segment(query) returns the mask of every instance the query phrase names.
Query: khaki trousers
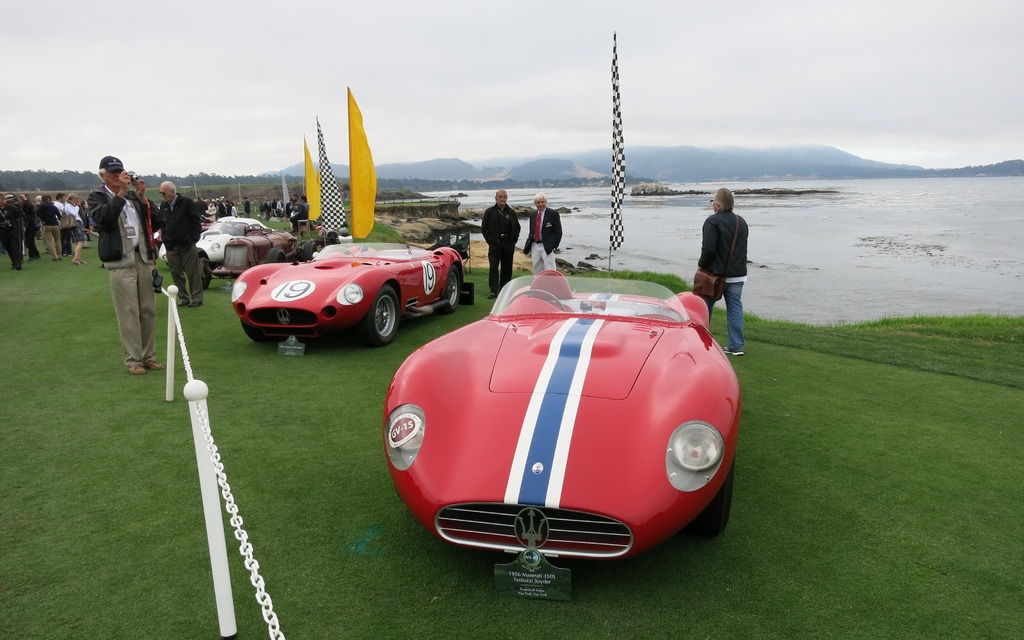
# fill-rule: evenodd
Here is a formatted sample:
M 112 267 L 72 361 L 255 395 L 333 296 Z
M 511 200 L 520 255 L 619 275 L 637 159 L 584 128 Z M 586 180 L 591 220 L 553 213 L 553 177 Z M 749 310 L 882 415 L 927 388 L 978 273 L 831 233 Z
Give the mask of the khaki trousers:
M 124 362 L 125 366 L 144 363 L 155 356 L 156 303 L 152 280 L 152 265 L 144 260 L 138 250 L 134 251 L 135 263 L 128 267 L 109 269 L 111 290 L 118 324 L 120 337 L 125 356 Z
M 54 260 L 61 258 L 60 229 L 59 225 L 42 225 L 42 234 L 46 250 Z

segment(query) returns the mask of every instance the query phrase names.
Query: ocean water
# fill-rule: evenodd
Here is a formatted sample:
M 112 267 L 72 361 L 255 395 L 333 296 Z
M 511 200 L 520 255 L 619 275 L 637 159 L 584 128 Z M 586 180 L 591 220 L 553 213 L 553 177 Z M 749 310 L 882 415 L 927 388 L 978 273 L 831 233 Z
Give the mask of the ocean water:
M 1024 316 L 1024 178 L 935 178 L 921 179 L 748 182 L 744 183 L 666 184 L 677 191 L 698 190 L 709 194 L 624 198 L 625 242 L 610 258 L 611 268 L 668 272 L 691 280 L 699 256 L 703 221 L 710 213 L 710 194 L 722 185 L 734 190 L 766 188 L 826 190 L 830 192 L 795 196 L 737 196 L 735 209 L 749 223 L 748 278 L 743 295 L 745 311 L 759 316 L 814 324 L 828 324 L 917 315 L 960 315 L 978 313 Z M 562 217 L 564 235 L 559 257 L 574 264 L 582 260 L 600 267 L 609 267 L 610 188 L 546 189 L 549 206 L 573 209 Z M 469 192 L 461 201 L 461 209 L 483 209 L 493 204 L 493 190 Z M 509 204 L 529 207 L 537 190 L 509 189 Z

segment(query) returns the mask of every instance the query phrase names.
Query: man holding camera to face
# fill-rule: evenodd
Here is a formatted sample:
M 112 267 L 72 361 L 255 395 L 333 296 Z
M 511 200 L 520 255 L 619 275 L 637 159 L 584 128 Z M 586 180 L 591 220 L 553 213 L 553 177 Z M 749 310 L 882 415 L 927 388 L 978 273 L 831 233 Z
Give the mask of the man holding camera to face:
M 88 196 L 89 208 L 99 233 L 98 254 L 109 274 L 112 295 L 128 372 L 140 376 L 148 371 L 165 369 L 165 365 L 155 359 L 156 304 L 154 295 L 158 273 L 155 268 L 157 253 L 152 234 L 163 225 L 157 204 L 145 197 L 145 182 L 140 177 L 125 171 L 121 159 L 106 155 L 99 163 L 99 176 L 104 183 Z

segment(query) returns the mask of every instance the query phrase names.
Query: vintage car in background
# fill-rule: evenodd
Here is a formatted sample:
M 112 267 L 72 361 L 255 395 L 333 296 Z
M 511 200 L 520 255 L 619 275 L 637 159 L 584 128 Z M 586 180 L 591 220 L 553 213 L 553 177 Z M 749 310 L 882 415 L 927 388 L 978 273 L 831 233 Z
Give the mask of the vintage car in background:
M 343 243 L 324 246 L 309 262 L 269 262 L 251 267 L 239 275 L 232 288 L 232 303 L 246 335 L 256 341 L 287 337 L 314 338 L 358 327 L 365 342 L 371 346 L 385 346 L 394 340 L 401 318 L 432 313 L 452 313 L 459 305 L 464 274 L 462 261 L 457 251 L 450 248 L 431 250 L 399 244 L 373 243 Z
M 234 238 L 260 238 L 253 243 L 268 247 L 263 255 L 269 252 L 270 248 L 280 247 L 287 253 L 293 251 L 294 237 L 289 233 L 275 230 L 256 219 L 230 216 L 221 218 L 212 223 L 208 229 L 202 233 L 198 242 L 196 243 L 203 274 L 203 287 L 208 289 L 215 270 L 223 264 L 227 243 Z M 160 257 L 166 261 L 165 251 L 161 248 Z
M 313 259 L 314 255 L 326 245 L 352 241 L 351 235 L 343 235 L 336 232 L 329 232 L 326 237 L 320 237 L 300 241 L 290 236 L 290 243 L 270 234 L 264 236 L 250 235 L 230 239 L 224 249 L 224 259 L 220 266 L 213 270 L 214 277 L 235 278 L 247 269 L 257 264 L 270 262 L 274 263 L 285 262 L 307 262 Z
M 716 535 L 725 529 L 731 509 L 734 461 L 741 410 L 740 385 L 728 359 L 707 328 L 709 314 L 704 300 L 688 292 L 676 295 L 658 284 L 587 277 L 568 278 L 554 271 L 515 279 L 502 289 L 489 316 L 436 339 L 411 354 L 395 373 L 387 393 L 383 415 L 383 448 L 397 493 L 418 521 L 435 536 L 455 545 L 519 553 L 532 547 L 547 557 L 619 558 L 639 554 L 686 528 L 698 534 Z

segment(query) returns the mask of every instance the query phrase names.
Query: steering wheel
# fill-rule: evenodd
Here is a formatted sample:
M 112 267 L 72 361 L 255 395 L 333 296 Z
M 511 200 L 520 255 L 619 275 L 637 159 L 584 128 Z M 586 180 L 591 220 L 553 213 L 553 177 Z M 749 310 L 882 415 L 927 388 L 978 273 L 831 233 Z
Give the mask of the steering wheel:
M 509 304 L 520 297 L 524 296 L 539 299 L 554 304 L 559 311 L 568 311 L 568 308 L 563 305 L 557 296 L 546 290 L 542 289 L 526 289 L 517 293 L 509 300 Z

